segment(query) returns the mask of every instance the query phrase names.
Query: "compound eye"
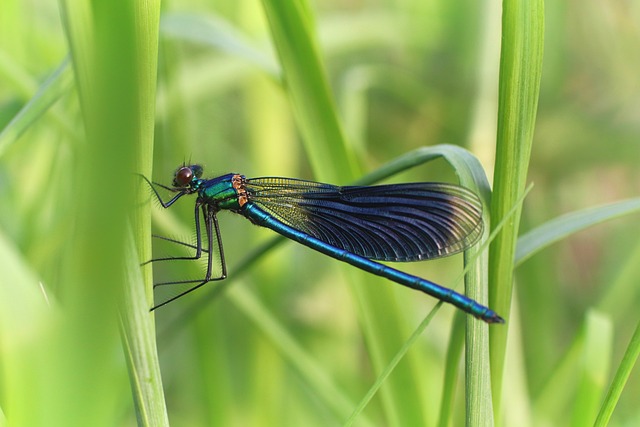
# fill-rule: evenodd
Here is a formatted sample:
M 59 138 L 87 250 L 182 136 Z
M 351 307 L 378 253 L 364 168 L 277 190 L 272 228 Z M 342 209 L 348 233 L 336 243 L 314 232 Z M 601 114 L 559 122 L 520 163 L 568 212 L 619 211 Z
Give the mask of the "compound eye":
M 193 178 L 194 174 L 190 167 L 183 166 L 176 171 L 173 183 L 175 187 L 188 187 L 191 182 Z

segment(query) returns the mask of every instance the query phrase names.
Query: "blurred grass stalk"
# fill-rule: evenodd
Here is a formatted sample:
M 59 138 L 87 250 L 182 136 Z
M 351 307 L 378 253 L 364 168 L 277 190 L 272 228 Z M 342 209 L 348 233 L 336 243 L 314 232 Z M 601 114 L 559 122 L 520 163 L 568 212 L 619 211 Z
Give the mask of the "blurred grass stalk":
M 38 380 L 43 391 L 41 398 L 47 402 L 42 409 L 25 413 L 29 422 L 16 424 L 29 425 L 40 418 L 50 425 L 116 425 L 121 419 L 117 405 L 120 396 L 130 393 L 127 377 L 122 374 L 120 358 L 114 357 L 122 350 L 121 337 L 129 353 L 126 357 L 130 363 L 132 380 L 140 424 L 167 424 L 153 338 L 153 325 L 147 312 L 147 298 L 130 299 L 144 284 L 138 275 L 126 274 L 127 268 L 137 268 L 139 256 L 149 256 L 149 224 L 143 209 L 131 210 L 135 205 L 136 184 L 134 172 L 149 173 L 153 136 L 159 2 L 132 3 L 127 1 L 93 2 L 82 0 L 66 0 L 61 3 L 63 23 L 70 49 L 84 123 L 85 139 L 78 148 L 75 169 L 69 172 L 69 185 L 74 186 L 75 204 L 70 210 L 75 226 L 70 237 L 68 263 L 64 267 L 60 293 L 64 306 L 50 342 L 46 342 L 49 368 Z M 131 227 L 135 230 L 139 254 L 125 248 L 131 247 Z M 153 344 L 144 349 L 137 346 L 141 343 Z M 152 411 L 147 407 L 150 402 L 156 402 Z M 118 305 L 123 316 L 118 318 Z M 119 326 L 125 335 L 120 337 Z
M 359 174 L 360 167 L 352 147 L 347 142 L 338 119 L 337 112 L 314 36 L 316 30 L 312 12 L 307 2 L 303 0 L 285 3 L 274 0 L 262 0 L 282 69 L 284 82 L 296 122 L 302 135 L 306 153 L 312 166 L 315 177 L 320 181 L 340 183 L 352 182 Z M 376 374 L 381 373 L 403 342 L 401 334 L 386 334 L 382 332 L 390 329 L 398 331 L 407 330 L 401 308 L 392 303 L 395 299 L 391 287 L 385 286 L 372 293 L 364 289 L 363 273 L 347 270 L 348 276 L 360 308 L 360 321 L 366 340 L 368 352 Z M 386 422 L 390 425 L 416 425 L 424 423 L 424 399 L 420 397 L 419 381 L 425 374 L 414 371 L 419 364 L 405 364 L 399 366 L 387 380 L 379 395 Z M 375 280 L 368 276 L 367 282 Z
M 528 168 L 536 117 L 542 68 L 544 28 L 544 0 L 503 0 L 502 35 L 499 87 L 498 121 L 495 171 L 491 211 L 492 227 L 500 222 L 518 199 L 525 189 Z M 505 327 L 490 329 L 491 353 L 492 394 L 496 422 L 501 425 L 502 386 L 513 281 L 514 257 L 519 228 L 521 209 L 518 209 L 512 220 L 507 222 L 490 247 L 489 274 L 491 287 L 489 306 L 508 320 Z

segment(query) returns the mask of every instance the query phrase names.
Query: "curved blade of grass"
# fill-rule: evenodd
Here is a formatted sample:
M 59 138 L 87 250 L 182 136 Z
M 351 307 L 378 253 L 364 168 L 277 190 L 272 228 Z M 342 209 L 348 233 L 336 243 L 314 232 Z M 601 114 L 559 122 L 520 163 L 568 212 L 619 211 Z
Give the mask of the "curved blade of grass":
M 6 150 L 63 95 L 67 93 L 72 86 L 73 80 L 73 76 L 72 71 L 69 66 L 69 61 L 66 57 L 58 67 L 46 80 L 39 88 L 37 92 L 22 108 L 19 112 L 3 130 L 0 134 L 0 158 Z
M 467 315 L 466 360 L 466 387 L 467 421 L 468 425 L 478 425 L 482 423 L 493 424 L 489 370 L 489 347 L 487 325 Z M 483 169 L 477 159 L 470 153 L 460 147 L 449 145 L 438 145 L 431 147 L 425 147 L 414 151 L 393 161 L 379 169 L 375 174 L 367 175 L 367 179 L 382 179 L 392 170 L 402 170 L 430 160 L 442 157 L 450 164 L 459 178 L 462 185 L 472 188 L 482 196 L 486 206 L 489 202 L 490 194 L 490 188 Z M 465 294 L 476 301 L 486 304 L 487 298 L 486 253 L 481 253 L 481 248 L 475 247 L 465 252 L 465 263 L 469 266 L 470 259 L 476 259 L 465 279 Z M 488 219 L 485 215 L 485 233 L 488 233 Z
M 488 422 L 493 425 L 493 415 L 491 411 L 491 393 L 488 377 L 489 373 L 471 369 L 476 378 L 470 379 L 468 373 L 466 391 L 468 408 L 480 412 L 484 409 L 489 412 L 484 420 L 478 420 L 475 414 L 467 415 L 467 423 Z M 440 301 L 427 315 L 393 358 L 389 364 L 380 375 L 359 404 L 354 412 L 347 421 L 346 425 L 351 425 L 355 419 L 367 405 L 398 363 L 412 346 L 430 322 L 433 316 L 444 304 Z M 476 266 L 475 260 L 485 253 L 487 248 L 505 224 L 515 213 L 532 187 L 530 185 L 521 197 L 508 213 L 502 222 L 498 224 L 487 239 L 477 249 L 475 255 L 471 256 L 460 276 L 453 283 L 452 289 L 456 288 L 458 283 Z M 457 345 L 456 340 L 451 340 L 447 358 L 447 366 L 451 367 L 457 365 L 460 355 L 450 348 Z M 447 377 L 451 384 L 445 383 L 445 387 L 452 392 L 455 379 L 456 368 L 449 368 Z M 479 391 L 471 386 L 487 388 L 486 395 L 468 396 L 468 394 Z M 488 365 L 488 355 L 484 354 L 479 361 L 484 366 Z M 447 422 L 449 414 L 441 413 L 440 424 Z M 485 334 L 480 334 L 479 338 L 475 338 L 476 341 L 488 340 Z M 444 395 L 442 407 L 446 405 L 445 400 L 451 400 L 452 396 Z M 470 339 L 467 325 L 467 347 L 474 336 Z M 458 311 L 467 322 L 470 316 Z M 470 356 L 468 354 L 466 364 Z
M 465 149 L 458 146 L 447 144 L 440 144 L 435 146 L 421 147 L 390 161 L 371 173 L 367 174 L 353 183 L 355 185 L 370 185 L 393 176 L 399 173 L 436 159 L 443 158 L 450 164 L 458 176 L 462 185 L 467 186 L 478 191 L 486 203 L 490 203 L 491 190 L 484 171 L 481 165 L 473 155 Z
M 542 68 L 544 25 L 543 0 L 524 1 L 520 0 L 503 0 L 502 38 L 500 69 L 497 141 L 493 200 L 491 204 L 491 221 L 500 222 L 522 193 L 525 187 L 536 117 Z M 510 308 L 513 280 L 513 263 L 521 212 L 517 212 L 513 220 L 503 229 L 491 246 L 489 258 L 489 272 L 491 291 L 489 296 L 490 306 L 508 319 Z M 508 326 L 503 328 L 493 328 L 491 332 L 491 365 L 494 406 L 496 417 L 501 413 L 502 382 Z
M 493 425 L 493 411 L 491 397 L 491 381 L 489 365 L 489 342 L 488 325 L 481 321 L 470 316 L 466 316 L 465 365 L 465 385 L 466 426 L 472 426 L 485 425 L 489 426 Z M 484 201 L 485 211 L 483 215 L 484 227 L 484 235 L 481 239 L 486 240 L 489 233 L 489 219 L 486 208 L 489 204 L 489 184 L 481 164 L 471 153 L 457 146 L 444 145 L 433 147 L 436 151 L 441 153 L 444 159 L 451 164 L 462 185 L 471 188 L 481 195 Z M 482 245 L 477 245 L 464 251 L 465 270 L 469 270 L 465 277 L 465 295 L 484 305 L 488 304 L 488 252 L 481 250 Z
M 468 421 L 472 426 L 479 422 L 492 422 L 492 413 L 490 391 L 487 326 L 467 315 L 466 366 L 466 397 Z M 451 145 L 439 145 L 418 149 L 389 163 L 373 174 L 367 175 L 364 180 L 374 180 L 386 178 L 393 169 L 399 171 L 438 158 L 444 158 L 452 167 L 459 178 L 462 185 L 469 187 L 481 194 L 486 204 L 490 193 L 489 185 L 481 165 L 471 153 L 459 147 Z M 465 278 L 465 294 L 481 303 L 486 303 L 486 268 L 482 268 L 486 260 L 486 254 L 480 255 L 478 248 L 472 248 L 465 252 L 465 262 L 470 269 Z M 378 379 L 352 417 L 352 420 L 365 405 L 385 379 L 384 375 L 389 375 L 393 367 L 388 367 L 383 370 Z M 391 361 L 400 360 L 402 352 L 411 346 L 411 342 L 405 342 L 401 350 Z M 470 258 L 478 258 L 478 263 L 468 264 Z M 485 229 L 488 233 L 488 220 L 485 216 Z M 420 330 L 426 327 L 426 323 L 421 323 Z M 411 338 L 417 337 L 420 333 L 414 333 Z
M 488 336 L 485 325 L 467 315 L 467 387 L 466 391 L 467 411 L 467 422 L 471 425 L 482 423 L 492 424 L 493 416 L 490 397 L 491 393 L 488 369 Z M 475 157 L 460 147 L 448 145 L 431 146 L 416 150 L 389 163 L 373 173 L 368 175 L 358 183 L 383 179 L 391 175 L 393 171 L 397 172 L 443 156 L 453 166 L 461 181 L 465 185 L 474 187 L 485 194 L 488 194 L 489 189 L 483 169 Z M 383 371 L 345 424 L 350 425 L 371 399 L 429 322 L 431 312 L 421 323 Z M 481 291 L 476 291 L 481 286 L 481 282 L 469 278 L 477 267 L 476 258 L 483 257 L 483 249 L 489 242 L 485 242 L 480 248 L 476 248 L 474 254 L 464 254 L 467 265 L 463 274 L 470 270 L 467 276 L 467 295 L 482 302 Z M 500 228 L 496 228 L 491 236 L 494 236 Z M 515 212 L 517 207 L 512 207 L 511 214 Z M 442 305 L 437 304 L 434 311 Z M 519 203 L 525 198 L 523 194 Z
M 519 238 L 514 263 L 518 266 L 540 251 L 558 241 L 580 231 L 603 222 L 640 211 L 640 199 L 631 199 L 591 208 L 570 213 L 557 218 L 531 230 Z M 595 425 L 602 426 L 607 425 L 633 367 L 640 354 L 640 324 L 638 324 L 608 392 L 597 416 Z M 574 414 L 574 425 L 579 425 L 583 422 L 588 423 L 593 415 L 586 418 Z M 583 390 L 579 395 L 584 399 L 591 395 L 594 400 L 593 393 Z M 607 297 L 601 305 L 604 310 L 608 311 L 604 306 L 613 306 L 607 303 Z M 631 256 L 629 266 L 638 265 Z M 583 377 L 583 383 L 588 382 Z
M 640 212 L 640 198 L 636 198 L 582 210 L 563 215 L 531 230 L 519 238 L 515 254 L 514 265 L 517 267 L 538 252 L 554 243 L 559 241 L 570 235 L 600 223 L 626 215 L 634 213 Z
M 205 17 L 198 15 L 183 13 L 166 13 L 161 18 L 160 29 L 163 36 L 190 41 L 211 46 L 238 57 L 242 58 L 276 79 L 281 78 L 281 70 L 273 57 L 264 53 L 257 48 L 238 30 L 230 23 L 215 15 L 209 15 Z

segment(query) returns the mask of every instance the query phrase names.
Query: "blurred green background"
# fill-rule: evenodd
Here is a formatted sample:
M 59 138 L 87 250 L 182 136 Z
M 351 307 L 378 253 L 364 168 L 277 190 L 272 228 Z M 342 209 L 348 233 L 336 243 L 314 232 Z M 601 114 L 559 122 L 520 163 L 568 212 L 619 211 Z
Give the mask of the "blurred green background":
M 345 171 L 315 151 L 296 122 L 296 113 L 281 81 L 280 66 L 261 2 L 202 2 L 185 0 L 163 3 L 160 27 L 156 110 L 146 109 L 154 128 L 152 179 L 170 185 L 175 168 L 186 161 L 202 164 L 208 177 L 237 171 L 249 177 L 274 175 L 320 180 L 353 179 L 419 147 L 448 143 L 465 147 L 480 159 L 491 181 L 496 138 L 501 16 L 500 2 L 421 0 L 318 1 L 302 11 L 315 37 L 346 144 Z M 89 344 L 99 359 L 83 358 L 87 371 L 104 368 L 107 386 L 86 389 L 95 398 L 94 409 L 55 401 L 55 391 L 84 385 L 75 381 L 73 359 L 64 362 L 64 339 L 77 343 L 48 313 L 65 310 L 65 282 L 80 260 L 69 235 L 87 229 L 83 251 L 98 254 L 109 250 L 92 230 L 78 225 L 72 212 L 92 208 L 91 201 L 107 199 L 95 209 L 103 213 L 131 201 L 110 201 L 130 190 L 124 176 L 151 172 L 146 164 L 117 161 L 120 150 L 135 149 L 113 140 L 114 169 L 83 171 L 84 156 L 91 148 L 70 63 L 65 62 L 74 34 L 68 22 L 83 23 L 78 3 L 4 0 L 0 9 L 0 131 L 0 295 L 1 321 L 0 422 L 30 418 L 17 412 L 42 412 L 29 422 L 45 426 L 48 412 L 88 411 L 84 418 L 108 425 L 135 425 L 137 417 L 118 333 L 105 332 L 108 340 Z M 287 241 L 248 267 L 240 263 L 273 236 L 239 216 L 219 215 L 230 281 L 226 291 L 212 297 L 216 282 L 157 311 L 158 349 L 169 420 L 178 426 L 341 426 L 391 359 L 373 345 L 366 316 L 374 316 L 389 329 L 373 332 L 387 345 L 398 349 L 435 303 L 432 299 L 384 281 L 371 279 L 367 292 L 384 294 L 390 313 L 363 309 L 357 283 L 369 280 L 329 259 Z M 524 262 L 516 271 L 514 308 L 511 313 L 502 409 L 503 425 L 581 425 L 584 416 L 591 424 L 638 322 L 640 245 L 637 213 L 603 223 L 566 238 Z M 534 186 L 524 203 L 521 225 L 523 233 L 567 213 L 640 195 L 640 5 L 634 2 L 619 0 L 608 2 L 547 2 L 544 65 L 529 177 Z M 438 425 L 454 309 L 445 306 L 439 313 L 356 421 L 355 425 Z M 154 232 L 193 243 L 193 201 L 182 200 L 167 212 L 153 204 Z M 462 269 L 462 256 L 398 267 L 449 287 Z M 640 423 L 638 370 L 631 375 L 610 424 L 626 427 Z M 392 181 L 455 180 L 454 172 L 441 160 L 393 176 Z M 205 262 L 158 264 L 153 271 L 156 281 L 202 276 Z M 464 425 L 464 383 L 462 375 L 452 383 L 456 389 L 450 425 Z M 99 291 L 75 320 L 110 312 Z M 126 35 L 107 17 L 87 20 L 88 27 L 97 22 L 128 48 Z M 18 122 L 14 118 L 30 100 L 47 113 Z M 13 349 L 19 340 L 43 351 L 24 360 Z M 180 249 L 157 243 L 154 256 L 180 253 Z M 117 317 L 105 321 L 105 331 L 117 331 Z M 107 63 L 104 70 L 128 71 L 122 64 Z M 115 248 L 114 269 L 120 270 L 123 256 Z M 110 286 L 97 278 L 86 287 Z M 24 371 L 42 378 L 24 382 Z M 61 349 L 50 354 L 45 349 L 58 345 Z M 18 390 L 37 383 L 41 388 Z

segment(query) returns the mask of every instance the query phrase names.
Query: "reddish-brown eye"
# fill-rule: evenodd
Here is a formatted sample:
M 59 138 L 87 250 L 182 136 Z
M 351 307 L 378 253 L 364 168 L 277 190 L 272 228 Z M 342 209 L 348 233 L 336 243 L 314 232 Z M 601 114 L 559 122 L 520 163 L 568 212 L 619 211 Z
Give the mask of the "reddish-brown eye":
M 174 187 L 185 187 L 190 184 L 193 177 L 193 172 L 191 168 L 184 166 L 186 167 L 182 167 L 176 171 L 174 179 Z

